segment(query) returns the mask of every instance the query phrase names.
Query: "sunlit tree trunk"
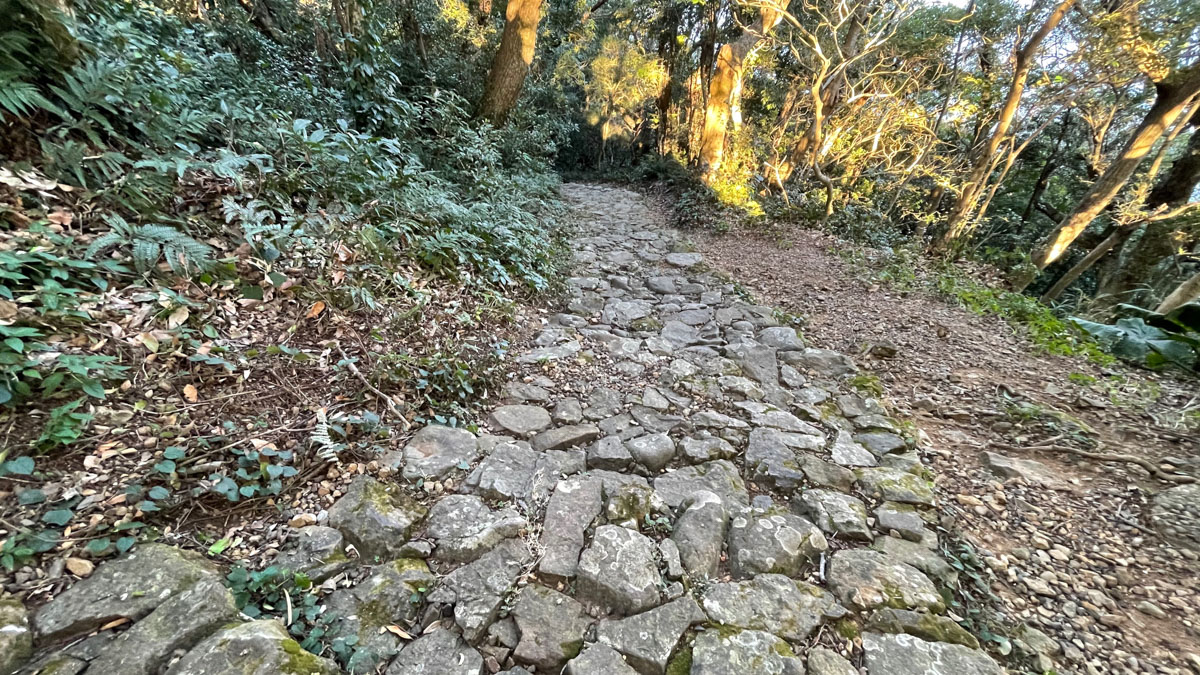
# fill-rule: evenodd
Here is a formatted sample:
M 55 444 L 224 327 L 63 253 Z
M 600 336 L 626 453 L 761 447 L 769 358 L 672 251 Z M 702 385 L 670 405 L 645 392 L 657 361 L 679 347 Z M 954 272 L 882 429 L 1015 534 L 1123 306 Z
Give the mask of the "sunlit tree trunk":
M 770 32 L 782 19 L 782 14 L 771 8 L 763 7 L 755 30 L 745 30 L 736 41 L 723 45 L 718 52 L 715 69 L 709 85 L 705 119 L 700 141 L 699 160 L 702 176 L 706 182 L 711 182 L 719 170 L 724 152 L 727 131 L 735 102 L 734 98 L 739 94 L 746 61 L 763 36 Z
M 478 114 L 499 127 L 504 124 L 518 99 L 534 56 L 537 31 L 542 0 L 509 0 L 506 10 L 506 21 L 499 47 L 492 62 L 485 86 L 484 94 L 480 102 Z
M 947 219 L 947 230 L 941 242 L 942 248 L 949 248 L 970 231 L 971 215 L 978 199 L 984 189 L 997 152 L 1009 132 L 1019 106 L 1029 73 L 1035 61 L 1036 54 L 1041 44 L 1063 19 L 1076 0 L 1061 0 L 1042 25 L 1015 54 L 1013 75 L 1010 87 L 991 134 L 987 141 L 977 154 L 971 170 Z
M 1184 281 L 1170 293 L 1156 309 L 1156 312 L 1163 314 L 1168 313 L 1179 307 L 1195 300 L 1200 299 L 1200 272 L 1198 272 Z
M 1059 259 L 1077 237 L 1112 201 L 1159 139 L 1184 111 L 1190 100 L 1200 89 L 1200 64 L 1183 72 L 1172 82 L 1161 82 L 1156 85 L 1157 93 L 1155 102 L 1118 155 L 1070 213 L 1063 220 L 1032 257 L 1033 264 L 1040 270 Z

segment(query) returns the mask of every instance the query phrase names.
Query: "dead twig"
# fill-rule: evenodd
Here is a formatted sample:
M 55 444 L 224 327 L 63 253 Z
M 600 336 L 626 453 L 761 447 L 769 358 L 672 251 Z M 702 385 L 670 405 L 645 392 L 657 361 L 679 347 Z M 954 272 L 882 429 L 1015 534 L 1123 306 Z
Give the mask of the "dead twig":
M 402 412 L 395 404 L 393 400 L 376 387 L 363 375 L 354 362 L 337 342 L 332 343 L 341 355 L 345 364 L 352 374 L 356 376 L 368 390 L 375 394 L 386 403 L 388 408 L 399 420 L 406 432 L 411 429 L 411 425 Z
M 1187 484 L 1198 482 L 1195 477 L 1163 472 L 1152 462 L 1144 458 L 1126 454 L 1119 454 L 1095 452 L 1062 445 L 1048 444 L 1021 447 L 991 441 L 990 445 L 999 449 L 1009 451 L 1039 451 L 1062 452 L 1100 461 L 1131 463 L 1139 466 L 1155 478 L 1168 482 Z

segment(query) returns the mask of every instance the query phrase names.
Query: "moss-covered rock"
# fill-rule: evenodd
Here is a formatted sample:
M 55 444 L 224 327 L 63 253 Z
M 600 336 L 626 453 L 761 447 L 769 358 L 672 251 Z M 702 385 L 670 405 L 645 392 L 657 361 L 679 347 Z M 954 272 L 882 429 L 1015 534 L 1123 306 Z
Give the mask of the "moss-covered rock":
M 168 671 L 169 675 L 334 675 L 341 672 L 334 662 L 305 651 L 290 637 L 281 623 L 275 620 L 257 620 L 224 629 L 204 640 L 189 652 Z

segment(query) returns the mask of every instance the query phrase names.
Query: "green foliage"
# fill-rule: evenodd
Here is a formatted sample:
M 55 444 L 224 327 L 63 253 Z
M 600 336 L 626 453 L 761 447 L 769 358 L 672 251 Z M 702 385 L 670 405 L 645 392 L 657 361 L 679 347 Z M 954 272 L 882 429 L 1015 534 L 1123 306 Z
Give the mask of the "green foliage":
M 92 415 L 76 411 L 85 400 L 81 398 L 53 409 L 48 420 L 36 442 L 39 447 L 46 449 L 68 445 L 79 438 L 92 418 Z
M 295 573 L 272 565 L 260 571 L 251 571 L 240 565 L 233 568 L 226 576 L 226 585 L 231 589 L 238 610 L 251 618 L 272 617 L 282 621 L 290 633 L 304 649 L 319 653 L 326 628 L 322 616 L 324 609 L 318 602 L 317 590 L 310 579 L 303 573 Z
M 223 496 L 232 503 L 244 498 L 279 495 L 283 487 L 283 479 L 294 477 L 297 473 L 297 469 L 288 463 L 293 459 L 294 452 L 276 449 L 272 444 L 266 444 L 256 450 L 235 448 L 231 450 L 237 458 L 237 467 L 232 476 L 222 473 L 213 473 L 209 479 L 214 482 L 210 490 Z
M 1148 325 L 1143 319 L 1136 317 L 1127 317 L 1120 319 L 1113 325 L 1102 324 L 1072 316 L 1071 321 L 1093 336 L 1106 351 L 1124 360 L 1153 369 L 1161 368 L 1169 363 L 1185 368 L 1195 367 L 1200 349 L 1200 339 L 1193 334 L 1181 332 L 1170 333 L 1155 326 Z
M 132 259 L 137 270 L 144 273 L 148 271 L 164 258 L 171 270 L 177 274 L 184 274 L 190 269 L 205 269 L 210 264 L 211 247 L 190 237 L 167 225 L 159 224 L 130 225 L 119 216 L 112 214 L 106 216 L 111 228 L 108 232 L 94 240 L 84 253 L 86 257 L 93 258 L 107 252 L 113 248 L 120 248 L 125 256 Z

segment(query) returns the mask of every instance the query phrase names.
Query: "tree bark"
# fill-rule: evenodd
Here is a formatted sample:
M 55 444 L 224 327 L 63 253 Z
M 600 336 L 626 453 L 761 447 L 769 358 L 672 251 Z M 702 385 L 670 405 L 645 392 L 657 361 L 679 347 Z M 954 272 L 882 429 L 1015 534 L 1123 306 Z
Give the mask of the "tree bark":
M 727 131 L 736 97 L 740 92 L 744 67 L 747 58 L 762 38 L 772 30 L 782 19 L 782 14 L 772 8 L 762 7 L 756 30 L 746 30 L 736 41 L 723 45 L 718 53 L 716 66 L 709 87 L 704 125 L 700 140 L 699 161 L 702 177 L 707 182 L 711 182 L 719 171 L 724 151 Z
M 941 248 L 949 248 L 970 231 L 971 213 L 986 184 L 988 176 L 994 164 L 994 157 L 1009 132 L 1019 106 L 1029 73 L 1034 63 L 1036 54 L 1041 44 L 1063 19 L 1076 0 L 1061 0 L 1042 25 L 1015 54 L 1012 82 L 994 128 L 987 142 L 976 156 L 973 166 L 947 219 L 947 229 L 940 244 Z
M 1153 205 L 1165 204 L 1169 206 L 1177 206 L 1187 202 L 1200 182 L 1200 128 L 1196 128 L 1192 132 L 1183 154 L 1175 160 L 1170 169 L 1150 193 L 1147 199 L 1148 204 Z
M 1157 93 L 1155 102 L 1125 145 L 1119 155 L 1093 185 L 1076 206 L 1062 221 L 1033 256 L 1033 264 L 1041 270 L 1060 258 L 1074 240 L 1111 202 L 1158 140 L 1183 112 L 1191 98 L 1200 91 L 1200 63 L 1178 74 L 1177 78 L 1155 84 Z
M 1200 272 L 1198 272 L 1184 281 L 1170 293 L 1156 309 L 1157 313 L 1164 314 L 1168 313 L 1179 307 L 1195 300 L 1200 299 Z
M 1115 247 L 1125 241 L 1137 228 L 1118 226 L 1114 231 L 1060 278 L 1040 299 L 1044 302 L 1049 302 L 1057 299 L 1070 285 Z
M 1059 133 L 1052 148 L 1050 155 L 1041 170 L 1032 190 L 1030 198 L 1022 215 L 1022 222 L 1026 223 L 1032 218 L 1036 205 L 1040 200 L 1046 189 L 1053 172 L 1057 169 L 1060 150 L 1070 125 L 1071 115 L 1069 109 L 1062 121 Z
M 502 126 L 515 106 L 533 60 L 542 0 L 509 0 L 506 10 L 506 21 L 499 47 L 494 58 L 486 81 L 484 94 L 479 105 L 478 115 L 489 120 L 496 126 Z

